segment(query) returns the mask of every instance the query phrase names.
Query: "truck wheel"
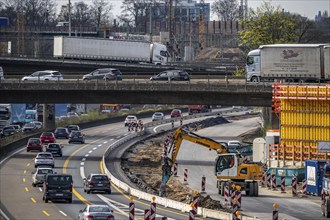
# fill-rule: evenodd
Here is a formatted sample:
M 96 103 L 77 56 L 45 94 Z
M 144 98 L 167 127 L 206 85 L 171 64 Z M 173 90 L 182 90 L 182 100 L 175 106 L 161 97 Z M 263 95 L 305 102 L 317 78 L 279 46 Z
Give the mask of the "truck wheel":
M 249 187 L 249 195 L 250 197 L 254 196 L 254 182 L 250 182 L 248 183 Z
M 48 199 L 46 198 L 44 199 L 45 203 L 48 203 Z
M 330 204 L 329 199 L 326 199 L 326 201 L 324 207 L 325 217 L 328 218 L 330 217 Z
M 258 197 L 259 188 L 258 187 L 258 182 L 253 182 L 254 184 L 253 183 L 254 187 L 253 190 L 254 188 L 254 196 L 257 197 Z
M 258 77 L 255 76 L 251 78 L 251 82 L 258 83 L 259 81 Z

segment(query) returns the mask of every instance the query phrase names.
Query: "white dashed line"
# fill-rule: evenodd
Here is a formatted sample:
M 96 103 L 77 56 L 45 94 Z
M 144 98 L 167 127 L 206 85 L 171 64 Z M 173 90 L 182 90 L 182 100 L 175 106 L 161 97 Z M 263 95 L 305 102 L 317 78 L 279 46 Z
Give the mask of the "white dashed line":
M 85 161 L 86 159 L 87 158 L 82 158 L 82 161 Z
M 109 142 L 107 141 L 102 142 L 105 144 Z
M 98 147 L 94 147 L 93 150 L 96 150 L 97 148 Z
M 84 162 L 81 162 L 80 165 L 83 166 L 84 166 Z
M 92 150 L 88 152 L 89 154 L 92 153 Z
M 116 138 L 118 139 L 122 137 L 123 136 L 117 136 Z
M 108 141 L 113 141 L 115 139 L 111 139 Z
M 103 144 L 99 144 L 98 147 L 101 147 L 102 145 Z
M 80 174 L 83 180 L 85 178 L 84 169 L 84 167 L 80 167 Z
M 86 154 L 85 157 L 88 157 L 89 155 L 90 154 Z
M 43 192 L 41 191 L 43 191 L 41 187 L 39 187 L 39 191 Z
M 66 216 L 68 215 L 63 212 L 64 211 L 59 210 L 59 211 L 62 215 Z

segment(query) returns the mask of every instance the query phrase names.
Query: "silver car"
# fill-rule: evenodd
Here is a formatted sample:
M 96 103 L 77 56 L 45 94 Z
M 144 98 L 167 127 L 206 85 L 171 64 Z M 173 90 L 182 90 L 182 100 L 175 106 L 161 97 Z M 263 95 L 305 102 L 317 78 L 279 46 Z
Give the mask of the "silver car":
M 152 116 L 152 121 L 154 121 L 163 120 L 165 117 L 163 113 L 161 112 L 155 112 Z
M 57 71 L 49 70 L 42 70 L 44 71 L 39 71 L 35 72 L 28 76 L 23 77 L 22 79 L 23 81 L 34 80 L 34 81 L 37 80 L 54 81 L 55 80 L 63 80 L 63 77 L 61 73 Z
M 98 220 L 102 219 L 107 220 L 115 220 L 113 213 L 113 212 L 108 205 L 87 205 L 84 209 L 79 211 L 79 215 L 78 219 L 81 220 L 93 220 L 98 219 Z
M 38 167 L 36 171 L 32 172 L 32 186 L 35 187 L 38 185 L 42 185 L 45 179 L 45 176 L 48 174 L 52 174 L 56 173 L 51 169 L 53 168 L 43 167 Z
M 42 153 L 38 153 L 35 159 L 35 168 L 36 168 L 41 165 L 50 166 L 51 166 L 53 169 L 55 165 L 54 163 L 54 159 L 52 153 L 48 152 L 40 152 Z

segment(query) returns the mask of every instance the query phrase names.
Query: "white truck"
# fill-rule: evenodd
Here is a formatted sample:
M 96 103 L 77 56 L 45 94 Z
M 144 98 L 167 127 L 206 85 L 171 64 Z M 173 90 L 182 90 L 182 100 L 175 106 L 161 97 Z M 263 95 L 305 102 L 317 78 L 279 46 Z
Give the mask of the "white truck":
M 248 53 L 246 68 L 246 78 L 248 82 L 254 82 L 267 81 L 277 79 L 284 80 L 289 82 L 322 81 L 330 81 L 330 58 L 329 45 L 323 44 L 274 44 L 272 45 L 263 45 L 258 48 L 260 49 L 253 50 Z
M 151 43 L 140 41 L 133 41 L 113 40 L 102 38 L 73 37 L 62 36 L 54 36 L 54 47 L 53 54 L 55 58 L 64 58 L 87 59 L 109 60 L 139 63 L 150 63 L 158 65 L 165 65 L 167 61 L 167 46 L 159 43 Z

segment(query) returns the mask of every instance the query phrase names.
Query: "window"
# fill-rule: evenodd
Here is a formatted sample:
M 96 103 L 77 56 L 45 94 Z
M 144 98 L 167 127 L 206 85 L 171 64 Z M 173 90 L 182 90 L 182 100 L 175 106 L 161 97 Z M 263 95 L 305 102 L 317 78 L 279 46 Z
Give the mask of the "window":
M 233 167 L 235 163 L 235 159 L 234 155 L 225 155 L 223 156 L 219 156 L 219 158 L 217 162 L 216 168 L 216 172 L 221 172 L 226 169 L 232 168 Z
M 252 65 L 254 62 L 254 57 L 252 56 L 248 56 L 247 61 L 247 65 Z
M 72 183 L 72 177 L 70 176 L 50 176 L 49 180 L 48 178 L 48 182 L 49 184 L 64 185 L 68 185 Z
M 89 210 L 89 212 L 111 212 L 111 210 L 107 207 L 90 207 Z
M 100 181 L 107 181 L 108 179 L 108 177 L 103 175 L 99 175 L 99 176 L 94 175 L 92 178 L 93 180 Z

